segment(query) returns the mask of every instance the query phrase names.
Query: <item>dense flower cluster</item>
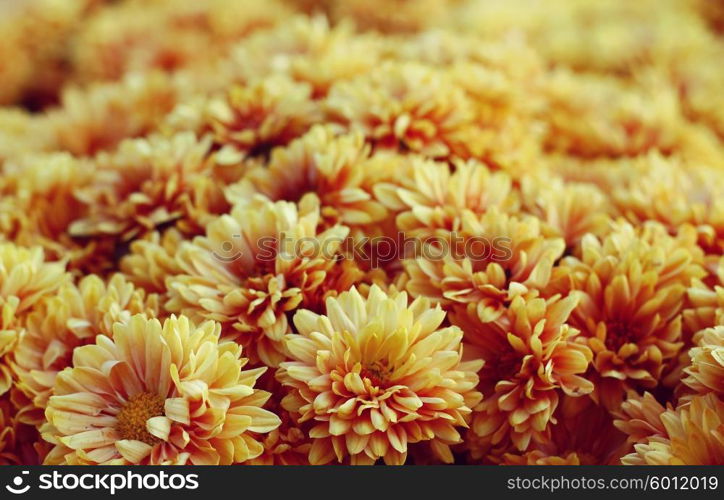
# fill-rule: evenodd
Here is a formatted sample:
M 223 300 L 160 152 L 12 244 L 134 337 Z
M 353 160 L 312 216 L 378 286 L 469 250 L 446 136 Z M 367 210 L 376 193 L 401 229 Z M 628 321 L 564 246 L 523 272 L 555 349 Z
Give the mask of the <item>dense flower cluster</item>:
M 31 0 L 0 3 L 0 428 L 0 464 L 657 464 L 724 464 L 724 66 L 724 18 L 714 2 L 695 0 L 588 1 L 398 0 L 208 0 Z

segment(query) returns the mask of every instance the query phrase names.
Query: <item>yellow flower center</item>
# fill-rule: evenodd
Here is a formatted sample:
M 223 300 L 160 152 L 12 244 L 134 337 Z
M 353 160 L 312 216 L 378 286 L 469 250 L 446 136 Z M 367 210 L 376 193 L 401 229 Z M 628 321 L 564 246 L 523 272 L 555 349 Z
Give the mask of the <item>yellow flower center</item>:
M 635 342 L 639 336 L 639 328 L 636 326 L 622 320 L 611 320 L 606 323 L 606 335 L 605 344 L 607 348 L 614 352 L 619 350 L 626 343 Z
M 147 420 L 153 417 L 164 415 L 164 399 L 157 395 L 148 393 L 140 393 L 131 397 L 128 401 L 121 409 L 117 416 L 117 420 L 116 429 L 119 433 L 122 439 L 137 440 L 152 445 L 161 441 L 146 430 L 146 424 Z
M 360 376 L 364 379 L 365 378 L 369 379 L 371 384 L 374 386 L 379 386 L 384 385 L 387 381 L 393 370 L 387 365 L 386 361 L 382 360 L 371 363 L 361 370 Z

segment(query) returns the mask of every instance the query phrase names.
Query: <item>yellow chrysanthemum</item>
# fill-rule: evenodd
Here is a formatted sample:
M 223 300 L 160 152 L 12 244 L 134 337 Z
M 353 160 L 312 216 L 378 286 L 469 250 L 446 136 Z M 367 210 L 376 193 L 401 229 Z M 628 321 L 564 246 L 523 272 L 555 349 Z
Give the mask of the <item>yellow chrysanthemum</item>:
M 93 178 L 93 170 L 88 161 L 78 159 L 67 153 L 28 154 L 6 162 L 0 184 L 0 232 L 18 244 L 25 246 L 41 246 L 49 259 L 58 260 L 63 259 L 68 261 L 68 269 L 83 272 L 105 272 L 112 267 L 113 247 L 112 242 L 100 239 L 90 241 L 74 239 L 67 231 L 73 222 L 87 214 L 87 206 L 75 196 L 77 191 L 88 186 Z
M 384 206 L 375 199 L 372 193 L 374 184 L 392 176 L 395 162 L 388 166 L 383 155 L 370 158 L 370 149 L 360 133 L 337 135 L 331 127 L 316 126 L 301 138 L 292 142 L 286 148 L 279 148 L 273 151 L 268 165 L 251 168 L 240 181 L 229 186 L 226 191 L 227 198 L 235 205 L 246 203 L 256 194 L 262 194 L 272 200 L 298 201 L 307 193 L 315 193 L 320 200 L 322 216 L 332 224 L 339 222 L 349 226 L 361 226 L 364 230 L 383 220 L 389 213 Z
M 724 324 L 724 256 L 712 263 L 713 269 L 709 276 L 702 279 L 695 279 L 687 291 L 688 304 L 683 313 L 684 323 L 689 333 L 693 334 L 701 330 L 718 325 Z
M 581 376 L 587 371 L 592 355 L 590 349 L 576 342 L 577 331 L 566 323 L 578 300 L 576 294 L 565 298 L 556 297 L 546 300 L 536 296 L 526 297 L 520 295 L 515 297 L 500 317 L 491 322 L 481 322 L 472 303 L 468 312 L 452 313 L 451 322 L 464 330 L 467 359 L 482 359 L 485 363 L 480 373 L 480 389 L 485 399 L 475 410 L 471 432 L 494 445 L 510 442 L 520 451 L 525 451 L 532 442 L 546 441 L 561 393 L 571 396 L 585 395 L 593 391 L 593 384 Z
M 388 183 L 377 184 L 374 189 L 375 196 L 390 209 L 399 213 L 397 217 L 397 227 L 409 237 L 424 240 L 433 236 L 447 238 L 450 232 L 460 230 L 462 223 L 462 212 L 466 209 L 475 214 L 482 214 L 494 207 L 504 212 L 515 212 L 519 204 L 516 194 L 513 190 L 511 178 L 503 172 L 492 173 L 482 164 L 472 160 L 465 162 L 457 161 L 453 170 L 448 164 L 414 156 L 410 161 L 409 171 L 397 178 L 399 185 Z
M 682 381 L 687 387 L 699 394 L 715 393 L 720 397 L 724 397 L 724 326 L 718 326 L 697 332 L 693 339 L 695 346 L 689 352 L 691 365 L 683 370 L 687 376 Z
M 394 0 L 390 1 L 380 0 L 365 1 L 361 0 L 350 0 L 343 3 L 325 0 L 322 4 L 328 4 L 330 13 L 333 19 L 355 19 L 363 29 L 370 29 L 393 33 L 398 32 L 414 32 L 439 23 L 444 19 L 448 11 L 449 4 L 448 0 L 422 0 L 413 5 L 404 0 Z
M 430 440 L 433 452 L 446 462 L 453 461 L 449 446 L 462 441 L 458 429 L 466 427 L 471 408 L 481 399 L 475 388 L 480 361 L 462 362 L 462 331 L 455 327 L 439 328 L 446 314 L 439 308 L 431 308 L 427 300 L 419 299 L 408 305 L 407 293 L 386 294 L 374 285 L 365 299 L 354 288 L 326 301 L 326 316 L 306 310 L 299 311 L 293 319 L 298 333 L 287 335 L 285 341 L 292 361 L 282 363 L 276 376 L 291 391 L 282 404 L 289 411 L 299 414 L 299 421 L 313 423 L 308 435 L 314 440 L 308 457 L 312 464 L 339 463 L 370 464 L 382 459 L 388 464 L 401 464 L 406 461 L 408 444 Z
M 413 63 L 384 64 L 375 71 L 347 82 L 342 81 L 332 87 L 324 105 L 332 119 L 340 122 L 353 130 L 361 130 L 378 148 L 407 149 L 432 157 L 446 157 L 451 154 L 465 152 L 464 147 L 474 129 L 472 107 L 465 93 L 444 73 L 427 66 Z
M 607 232 L 612 211 L 609 201 L 603 191 L 591 184 L 568 182 L 564 182 L 560 179 L 556 178 L 551 179 L 550 174 L 545 178 L 528 178 L 523 180 L 522 197 L 525 211 L 540 218 L 550 227 L 555 235 L 561 237 L 565 240 L 567 248 L 574 248 L 586 234 L 601 236 Z
M 724 425 L 724 404 L 715 394 L 711 393 L 705 396 L 697 396 L 675 410 L 669 409 L 659 415 L 660 421 L 663 426 L 664 435 L 654 434 L 643 442 L 634 445 L 636 451 L 622 458 L 622 463 L 628 465 L 724 465 L 724 437 L 721 430 Z
M 230 156 L 236 154 L 240 160 L 247 156 L 266 155 L 275 147 L 285 145 L 305 133 L 311 126 L 321 118 L 318 106 L 311 98 L 311 87 L 307 84 L 295 82 L 286 76 L 273 75 L 246 85 L 231 86 L 224 96 L 211 98 L 197 106 L 189 105 L 180 105 L 168 119 L 172 126 L 201 133 L 210 132 L 213 136 L 215 144 L 225 149 L 225 154 Z
M 24 320 L 33 308 L 43 297 L 51 294 L 69 278 L 65 271 L 65 264 L 45 262 L 42 249 L 38 247 L 29 248 L 19 247 L 12 243 L 0 242 L 0 395 L 6 393 L 12 385 L 12 374 L 8 364 L 8 354 L 15 348 L 19 334 L 22 330 Z
M 224 327 L 224 335 L 234 337 L 244 345 L 251 360 L 274 366 L 284 359 L 283 336 L 290 331 L 286 316 L 299 307 L 319 308 L 326 296 L 348 288 L 361 277 L 361 272 L 349 263 L 340 262 L 340 249 L 349 229 L 339 224 L 322 232 L 318 230 L 320 219 L 318 202 L 314 197 L 303 199 L 298 206 L 289 202 L 272 202 L 260 196 L 247 203 L 236 207 L 229 215 L 221 216 L 207 227 L 207 235 L 181 245 L 177 257 L 182 273 L 168 278 L 167 282 L 170 299 L 165 305 L 169 311 L 183 313 L 196 320 L 211 319 L 221 322 Z
M 113 150 L 123 139 L 145 135 L 154 129 L 163 117 L 174 107 L 181 93 L 170 78 L 162 73 L 128 74 L 120 82 L 94 84 L 85 90 L 73 87 L 65 87 L 62 96 L 62 107 L 49 113 L 48 117 L 60 149 L 79 156 L 92 156 L 98 152 Z
M 408 291 L 414 296 L 426 296 L 441 302 L 446 306 L 457 307 L 461 304 L 476 304 L 478 316 L 483 321 L 493 321 L 504 312 L 506 303 L 514 295 L 526 290 L 539 290 L 547 285 L 555 261 L 562 255 L 565 245 L 561 238 L 546 237 L 540 220 L 530 216 L 510 216 L 495 208 L 492 208 L 480 216 L 466 209 L 460 214 L 460 228 L 452 241 L 434 241 L 421 247 L 421 256 L 403 261 L 410 278 L 406 285 Z
M 332 25 L 327 17 L 320 15 L 310 17 L 304 16 L 293 17 L 273 29 L 260 31 L 249 36 L 233 48 L 231 61 L 240 79 L 247 81 L 272 74 L 287 74 L 297 81 L 309 83 L 312 87 L 314 97 L 324 97 L 332 86 L 340 81 L 370 72 L 380 62 L 382 43 L 376 36 L 354 31 L 352 23 L 345 20 Z
M 220 186 L 214 179 L 216 160 L 210 151 L 211 143 L 209 138 L 199 139 L 192 133 L 180 133 L 168 139 L 155 136 L 145 139 L 125 140 L 113 154 L 101 154 L 94 160 L 96 171 L 94 181 L 78 193 L 78 197 L 88 206 L 89 214 L 70 225 L 70 234 L 77 237 L 110 235 L 126 241 L 146 232 L 150 232 L 165 224 L 173 224 L 186 234 L 199 234 L 214 214 L 223 213 L 228 207 Z
M 648 225 L 638 230 L 628 224 L 622 223 L 615 226 L 611 233 L 601 240 L 587 234 L 581 242 L 580 258 L 566 257 L 554 272 L 551 289 L 582 290 L 581 299 L 572 313 L 569 323 L 580 330 L 584 341 L 594 353 L 591 376 L 595 383 L 594 398 L 611 409 L 618 407 L 627 389 L 653 388 L 658 385 L 665 368 L 673 363 L 683 345 L 681 336 L 682 324 L 681 315 L 686 287 L 694 278 L 702 276 L 703 270 L 690 250 L 696 234 L 685 233 L 679 238 L 670 237 L 660 225 Z
M 157 231 L 150 233 L 144 238 L 133 241 L 130 246 L 130 252 L 121 259 L 120 266 L 126 277 L 137 286 L 144 288 L 147 292 L 157 293 L 165 298 L 167 292 L 166 279 L 170 276 L 181 274 L 183 270 L 175 258 L 177 251 L 184 239 L 183 234 L 174 228 L 170 228 L 161 234 Z
M 47 117 L 31 113 L 22 109 L 0 107 L 0 164 L 4 163 L 7 159 L 23 157 L 30 151 L 37 153 L 48 151 L 53 148 L 53 137 L 48 122 Z
M 57 293 L 37 305 L 27 318 L 24 330 L 13 353 L 11 366 L 18 379 L 16 386 L 19 392 L 12 395 L 18 409 L 18 417 L 23 423 L 39 426 L 44 422 L 43 413 L 50 397 L 57 373 L 71 365 L 74 348 L 93 342 L 98 334 L 112 336 L 112 326 L 116 321 L 127 322 L 133 314 L 143 313 L 150 317 L 157 316 L 158 306 L 155 296 L 146 297 L 142 290 L 137 290 L 120 275 L 116 275 L 105 284 L 97 275 L 88 275 L 76 285 L 69 283 L 61 287 Z
M 696 226 L 699 233 L 699 243 L 708 253 L 719 254 L 724 251 L 724 180 L 718 174 L 720 170 L 715 167 L 708 167 L 665 158 L 658 154 L 650 154 L 644 160 L 634 163 L 635 174 L 630 182 L 625 182 L 612 193 L 612 199 L 619 212 L 633 223 L 640 224 L 647 220 L 656 220 L 667 226 L 673 232 L 686 223 Z
M 634 87 L 611 77 L 575 74 L 566 70 L 559 70 L 551 73 L 544 83 L 542 91 L 547 101 L 543 115 L 548 125 L 548 133 L 545 141 L 548 149 L 584 157 L 607 156 L 630 156 L 645 153 L 655 148 L 664 151 L 672 150 L 675 139 L 676 122 L 679 117 L 678 103 L 674 89 L 657 83 L 645 86 Z M 656 102 L 657 106 L 650 106 L 650 102 Z
M 197 327 L 185 317 L 173 317 L 162 323 L 136 314 L 128 323 L 116 323 L 113 327 L 113 340 L 104 335 L 98 337 L 95 344 L 76 348 L 73 355 L 73 367 L 59 373 L 45 413 L 51 428 L 46 427 L 44 437 L 57 445 L 45 460 L 48 464 L 175 464 L 214 465 L 238 463 L 260 455 L 264 448 L 250 433 L 266 434 L 279 426 L 279 417 L 262 408 L 270 393 L 254 389 L 254 383 L 266 368 L 243 371 L 247 359 L 241 358 L 241 347 L 231 342 L 219 343 L 220 326 L 209 321 Z
M 619 429 L 626 434 L 628 442 L 632 445 L 639 443 L 645 443 L 647 439 L 653 436 L 663 436 L 667 433 L 660 417 L 666 410 L 654 397 L 651 393 L 645 392 L 642 396 L 634 392 L 630 392 L 620 408 L 613 413 L 617 417 L 613 424 Z

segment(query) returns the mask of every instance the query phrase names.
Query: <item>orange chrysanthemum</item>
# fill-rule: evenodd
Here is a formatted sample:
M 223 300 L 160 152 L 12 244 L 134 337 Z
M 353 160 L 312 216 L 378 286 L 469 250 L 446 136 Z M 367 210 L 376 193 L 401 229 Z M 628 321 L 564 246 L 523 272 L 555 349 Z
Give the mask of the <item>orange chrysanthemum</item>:
M 381 183 L 376 185 L 374 191 L 376 197 L 390 209 L 399 213 L 397 217 L 397 227 L 409 237 L 423 240 L 433 237 L 449 238 L 449 232 L 460 231 L 462 224 L 462 213 L 465 209 L 476 214 L 482 214 L 494 207 L 506 212 L 516 212 L 519 202 L 513 190 L 511 178 L 503 172 L 491 173 L 487 167 L 473 160 L 465 162 L 456 161 L 454 170 L 448 164 L 417 157 L 411 157 L 409 171 L 395 179 L 401 184 Z
M 592 234 L 598 236 L 604 235 L 608 229 L 612 210 L 610 204 L 603 191 L 591 184 L 569 182 L 565 182 L 557 178 L 542 180 L 528 178 L 528 183 L 524 178 L 523 189 L 524 210 L 546 222 L 556 236 L 562 237 L 565 241 L 567 248 L 571 249 L 578 245 L 583 237 L 587 234 Z
M 691 280 L 702 275 L 703 271 L 689 250 L 691 242 L 697 235 L 687 233 L 678 239 L 670 237 L 660 225 L 648 225 L 639 230 L 624 223 L 615 226 L 609 235 L 600 240 L 591 235 L 586 235 L 581 242 L 580 258 L 566 257 L 554 272 L 553 288 L 573 289 L 582 291 L 581 299 L 568 321 L 581 331 L 582 338 L 595 354 L 590 377 L 595 383 L 594 399 L 611 409 L 618 407 L 627 388 L 656 388 L 665 369 L 673 363 L 683 345 L 681 337 L 681 313 L 686 287 Z
M 59 291 L 36 306 L 25 322 L 25 330 L 14 351 L 11 366 L 18 379 L 16 387 L 19 392 L 13 393 L 13 400 L 18 408 L 18 418 L 24 423 L 39 426 L 45 421 L 43 414 L 54 385 L 57 373 L 71 365 L 74 348 L 93 342 L 98 334 L 112 336 L 112 324 L 118 321 L 128 321 L 133 314 L 142 313 L 152 317 L 158 313 L 158 305 L 154 296 L 146 297 L 143 291 L 137 290 L 120 275 L 116 275 L 105 283 L 94 274 L 81 279 L 77 286 L 69 283 L 61 287 Z
M 719 325 L 724 323 L 724 257 L 720 257 L 717 261 L 712 263 L 714 268 L 706 278 L 693 280 L 687 291 L 688 304 L 683 313 L 684 324 L 689 334 L 693 334 L 701 330 Z
M 627 465 L 724 465 L 724 437 L 721 430 L 724 425 L 724 404 L 714 393 L 703 396 L 697 396 L 675 410 L 669 409 L 659 415 L 664 434 L 654 433 L 643 442 L 634 445 L 636 451 L 622 458 L 622 463 Z
M 165 115 L 171 111 L 180 95 L 171 78 L 162 73 L 149 73 L 147 74 L 128 74 L 120 82 L 94 84 L 83 91 L 74 87 L 66 87 L 62 95 L 62 107 L 48 114 L 50 125 L 57 137 L 56 141 L 60 149 L 79 156 L 92 156 L 101 151 L 112 151 L 123 139 L 145 135 L 154 129 Z
M 689 350 L 691 365 L 683 370 L 687 376 L 682 381 L 687 387 L 699 394 L 716 393 L 720 398 L 724 396 L 724 326 L 718 326 L 698 332 L 693 339 L 696 346 Z
M 274 75 L 246 85 L 237 85 L 230 88 L 223 97 L 211 98 L 197 105 L 182 105 L 167 118 L 172 127 L 204 133 L 209 131 L 213 136 L 215 145 L 225 148 L 225 154 L 231 156 L 235 154 L 241 161 L 245 156 L 266 155 L 276 146 L 283 146 L 305 133 L 315 121 L 319 121 L 320 117 L 318 106 L 311 98 L 311 87 L 306 84 L 295 82 L 286 76 Z
M 581 396 L 593 391 L 593 384 L 581 376 L 587 370 L 592 357 L 590 349 L 576 341 L 577 330 L 565 324 L 578 301 L 577 294 L 565 298 L 555 297 L 547 300 L 534 296 L 526 297 L 518 295 L 514 299 L 501 315 L 493 322 L 481 322 L 472 303 L 467 313 L 462 311 L 451 314 L 452 323 L 461 327 L 465 334 L 467 359 L 482 359 L 485 363 L 480 373 L 480 389 L 484 398 L 481 404 L 476 408 L 471 429 L 473 434 L 495 446 L 510 440 L 519 451 L 525 451 L 532 441 L 541 442 L 547 440 L 550 424 L 556 421 L 553 415 L 562 392 L 570 396 Z
M 414 63 L 382 64 L 376 71 L 351 80 L 339 82 L 330 89 L 325 105 L 331 117 L 354 130 L 361 130 L 378 148 L 407 149 L 432 157 L 446 157 L 451 154 L 465 152 L 463 146 L 474 130 L 472 104 L 464 92 L 444 72 L 436 71 L 431 67 Z
M 197 327 L 185 317 L 173 317 L 162 323 L 136 314 L 126 323 L 116 323 L 113 327 L 113 339 L 101 334 L 95 344 L 76 348 L 73 355 L 73 367 L 59 373 L 45 413 L 50 426 L 44 428 L 44 438 L 56 445 L 45 461 L 50 464 L 175 464 L 213 465 L 237 463 L 259 456 L 264 448 L 251 434 L 266 434 L 279 426 L 279 417 L 262 408 L 270 393 L 254 389 L 254 383 L 266 368 L 243 371 L 247 360 L 241 357 L 241 347 L 231 342 L 219 343 L 220 326 L 209 321 Z
M 116 152 L 109 154 L 101 154 L 95 158 L 96 173 L 94 181 L 77 195 L 89 207 L 89 214 L 70 225 L 71 236 L 82 237 L 110 235 L 126 241 L 164 225 L 173 224 L 186 233 L 197 235 L 214 214 L 223 213 L 228 207 L 220 187 L 214 180 L 215 159 L 210 151 L 211 143 L 210 139 L 197 139 L 193 133 L 181 133 L 169 138 L 154 137 L 124 141 Z
M 503 463 L 516 463 L 525 458 L 529 464 L 533 458 L 541 465 L 549 464 L 554 465 L 558 464 L 583 465 L 620 464 L 620 457 L 630 449 L 624 434 L 615 427 L 613 418 L 606 409 L 596 404 L 589 398 L 563 396 L 555 414 L 556 423 L 551 425 L 549 437 L 545 441 L 533 443 L 534 450 L 526 452 L 521 456 L 510 453 L 503 456 Z
M 184 272 L 168 278 L 169 300 L 165 307 L 172 312 L 180 312 L 194 319 L 212 319 L 223 323 L 225 336 L 234 337 L 247 348 L 247 352 L 253 362 L 261 361 L 268 366 L 275 366 L 284 359 L 283 337 L 289 330 L 287 315 L 299 307 L 318 308 L 325 296 L 347 288 L 361 277 L 361 272 L 350 261 L 340 262 L 340 247 L 349 230 L 345 226 L 337 225 L 322 232 L 317 231 L 320 220 L 318 201 L 312 197 L 301 201 L 299 208 L 291 202 L 271 202 L 265 198 L 258 197 L 248 203 L 237 207 L 228 215 L 222 216 L 208 226 L 206 236 L 181 245 L 176 259 Z
M 466 209 L 460 213 L 460 229 L 452 243 L 442 241 L 440 246 L 436 241 L 422 247 L 422 256 L 405 260 L 404 264 L 410 278 L 406 286 L 412 295 L 430 297 L 448 306 L 475 304 L 480 321 L 492 321 L 504 313 L 506 303 L 512 296 L 527 290 L 539 290 L 547 285 L 555 261 L 562 255 L 565 245 L 561 238 L 545 237 L 540 219 L 528 216 L 511 216 L 492 208 L 480 216 Z
M 43 250 L 38 247 L 29 248 L 19 247 L 12 243 L 0 242 L 0 396 L 11 388 L 13 377 L 8 362 L 8 354 L 14 350 L 25 319 L 32 309 L 43 297 L 51 294 L 69 278 L 65 271 L 65 264 L 44 262 Z
M 251 168 L 240 181 L 228 187 L 226 193 L 229 200 L 236 205 L 248 202 L 256 194 L 262 194 L 272 200 L 298 201 L 307 193 L 315 193 L 320 200 L 322 217 L 331 224 L 339 223 L 368 230 L 373 224 L 381 222 L 388 214 L 384 206 L 372 197 L 372 189 L 375 183 L 393 176 L 393 171 L 384 163 L 385 157 L 380 155 L 370 158 L 370 147 L 365 143 L 362 135 L 357 133 L 337 135 L 331 127 L 316 126 L 302 137 L 285 147 L 273 151 L 268 165 Z
M 292 361 L 282 363 L 276 376 L 291 391 L 282 404 L 289 411 L 299 414 L 299 421 L 313 423 L 308 435 L 314 440 L 308 457 L 312 464 L 326 464 L 334 461 L 357 464 L 371 464 L 382 458 L 387 465 L 405 463 L 409 443 L 429 441 L 435 454 L 445 461 L 453 461 L 449 445 L 459 443 L 461 439 L 458 429 L 467 427 L 468 416 L 481 397 L 475 389 L 480 361 L 462 362 L 462 332 L 456 327 L 439 328 L 446 314 L 439 308 L 431 308 L 427 300 L 419 299 L 408 305 L 407 293 L 386 293 L 374 285 L 364 299 L 355 288 L 326 301 L 326 315 L 319 315 L 307 310 L 298 311 L 294 319 L 298 334 L 287 335 L 285 339 Z

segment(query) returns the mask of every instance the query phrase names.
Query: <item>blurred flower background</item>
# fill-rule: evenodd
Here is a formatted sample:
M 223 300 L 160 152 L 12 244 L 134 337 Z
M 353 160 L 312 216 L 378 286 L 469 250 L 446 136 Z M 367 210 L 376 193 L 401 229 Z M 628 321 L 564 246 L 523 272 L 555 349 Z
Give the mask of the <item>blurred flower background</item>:
M 710 0 L 268 0 L 0 0 L 0 464 L 724 464 L 724 3 Z M 371 260 L 343 244 L 348 240 L 374 254 L 378 241 L 398 241 L 399 234 L 450 250 L 484 238 L 508 243 L 504 257 L 397 253 L 395 259 Z

